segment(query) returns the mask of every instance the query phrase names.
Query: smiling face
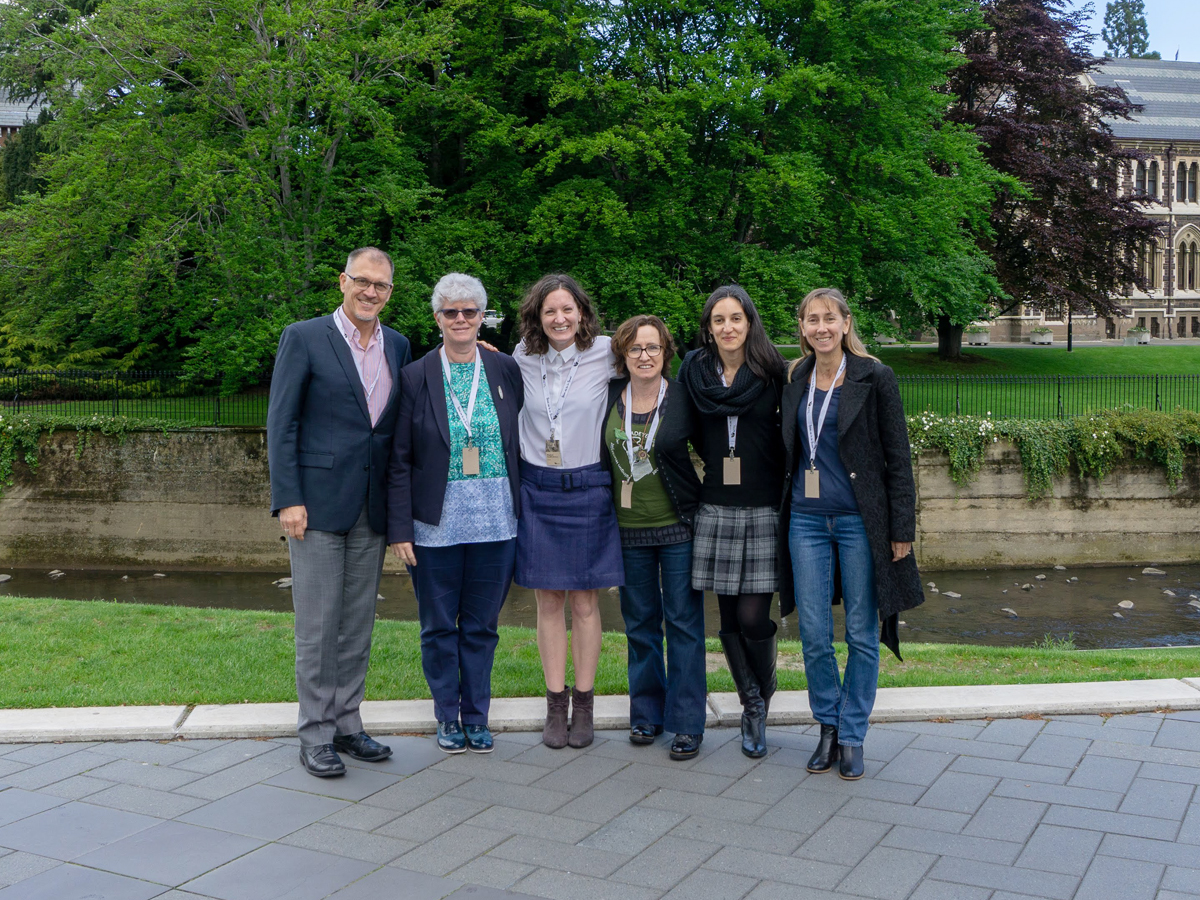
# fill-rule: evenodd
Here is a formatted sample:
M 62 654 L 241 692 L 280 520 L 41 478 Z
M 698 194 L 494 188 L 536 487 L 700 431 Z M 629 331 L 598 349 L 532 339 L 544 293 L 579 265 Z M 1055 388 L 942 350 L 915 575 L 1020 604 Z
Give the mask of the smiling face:
M 658 349 L 657 355 L 651 357 L 646 351 L 635 357 L 627 354 L 626 364 L 632 379 L 648 383 L 657 381 L 662 372 L 665 357 L 662 338 L 657 328 L 651 325 L 643 325 L 638 328 L 633 342 L 630 347 Z
M 554 350 L 563 351 L 574 342 L 579 331 L 581 322 L 581 313 L 573 295 L 567 290 L 560 288 L 549 293 L 542 302 L 540 315 L 542 328 Z
M 467 347 L 475 342 L 483 318 L 475 303 L 469 300 L 457 300 L 446 302 L 436 316 L 444 340 L 447 345 L 457 347 Z M 468 319 L 457 311 L 464 311 L 474 318 Z
M 742 349 L 748 336 L 748 321 L 741 303 L 733 297 L 724 297 L 713 306 L 710 321 L 710 331 L 718 348 L 726 354 L 734 354 Z
M 390 296 L 390 290 L 382 293 L 375 287 L 375 283 L 390 284 L 392 280 L 392 269 L 385 259 L 365 253 L 355 259 L 348 273 L 344 272 L 339 275 L 339 285 L 344 298 L 342 310 L 356 327 L 372 327 Z M 366 278 L 372 283 L 362 289 L 355 283 L 354 278 Z
M 818 355 L 836 355 L 842 351 L 842 340 L 850 327 L 850 318 L 842 315 L 836 306 L 825 299 L 817 298 L 808 303 L 800 323 L 801 331 L 807 343 Z

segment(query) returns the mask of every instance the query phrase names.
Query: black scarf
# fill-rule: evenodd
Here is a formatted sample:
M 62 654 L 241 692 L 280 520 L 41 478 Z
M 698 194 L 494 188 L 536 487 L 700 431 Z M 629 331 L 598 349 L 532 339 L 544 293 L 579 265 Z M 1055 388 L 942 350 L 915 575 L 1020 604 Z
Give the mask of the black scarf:
M 716 368 L 717 355 L 712 351 L 706 349 L 692 356 L 679 371 L 678 379 L 684 383 L 698 410 L 702 415 L 725 416 L 739 416 L 747 413 L 766 387 L 766 382 L 755 374 L 745 362 L 739 367 L 732 385 L 725 387 Z

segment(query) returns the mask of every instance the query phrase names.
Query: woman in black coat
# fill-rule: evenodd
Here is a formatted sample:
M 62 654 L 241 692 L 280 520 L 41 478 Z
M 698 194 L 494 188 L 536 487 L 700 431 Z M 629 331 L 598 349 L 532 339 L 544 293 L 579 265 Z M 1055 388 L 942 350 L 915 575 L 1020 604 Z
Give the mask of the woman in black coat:
M 787 476 L 780 516 L 781 601 L 785 615 L 796 607 L 812 711 L 821 728 L 819 744 L 808 764 L 808 771 L 823 774 L 839 763 L 839 776 L 852 781 L 863 776 L 862 746 L 877 687 L 881 620 L 883 641 L 898 655 L 897 614 L 923 603 L 924 595 L 912 551 L 915 528 L 915 490 L 905 418 L 894 372 L 866 352 L 855 331 L 849 308 L 839 290 L 824 287 L 806 296 L 799 311 L 803 357 L 791 365 L 781 401 Z M 849 655 L 844 675 L 840 677 L 833 649 L 832 604 L 840 590 L 844 604 Z

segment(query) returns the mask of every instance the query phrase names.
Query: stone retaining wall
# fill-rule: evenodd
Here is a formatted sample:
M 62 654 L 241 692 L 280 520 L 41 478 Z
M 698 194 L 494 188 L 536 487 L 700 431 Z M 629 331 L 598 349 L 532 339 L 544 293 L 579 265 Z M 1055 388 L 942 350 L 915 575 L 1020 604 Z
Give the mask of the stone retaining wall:
M 268 515 L 269 493 L 265 432 L 257 429 L 206 429 L 180 433 L 143 432 L 126 435 L 124 441 L 97 435 L 78 453 L 79 434 L 63 431 L 42 439 L 39 465 L 34 472 L 18 462 L 14 484 L 0 495 L 0 565 L 105 566 L 210 569 L 276 569 L 286 566 L 287 552 L 276 521 Z M 1052 498 L 1027 501 L 1017 450 L 1003 443 L 994 446 L 976 481 L 965 490 L 950 482 L 945 455 L 924 451 L 915 462 L 918 491 L 917 557 L 925 568 L 974 568 L 982 566 L 1200 561 L 1200 457 L 1189 457 L 1183 483 L 1173 491 L 1158 466 L 1127 462 L 1101 483 L 1072 476 L 1057 483 Z M 388 569 L 399 568 L 389 555 Z

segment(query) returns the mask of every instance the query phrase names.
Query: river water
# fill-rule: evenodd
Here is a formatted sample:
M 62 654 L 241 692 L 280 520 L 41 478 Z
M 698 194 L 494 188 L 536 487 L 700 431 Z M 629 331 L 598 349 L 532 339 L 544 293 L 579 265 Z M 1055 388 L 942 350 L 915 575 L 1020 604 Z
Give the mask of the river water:
M 1048 635 L 1061 639 L 1070 635 L 1079 649 L 1173 646 L 1200 646 L 1200 606 L 1189 605 L 1189 599 L 1200 604 L 1200 565 L 1160 566 L 1166 575 L 1142 575 L 1143 565 L 1059 570 L 1052 568 L 923 572 L 923 581 L 936 585 L 937 593 L 929 589 L 925 605 L 902 615 L 901 639 L 910 642 L 964 643 L 997 646 L 1029 646 Z M 162 578 L 148 571 L 67 569 L 61 577 L 51 578 L 47 569 L 0 569 L 13 577 L 0 585 L 0 596 L 55 597 L 78 600 L 103 600 L 197 607 L 291 611 L 290 591 L 271 584 L 288 572 L 198 572 L 161 570 Z M 381 583 L 378 613 L 381 618 L 416 620 L 416 603 L 408 574 L 386 574 Z M 536 607 L 532 592 L 514 585 L 501 612 L 500 624 L 533 627 L 536 622 Z M 601 616 L 605 629 L 621 630 L 618 593 L 615 589 L 601 593 Z M 715 637 L 719 624 L 715 595 L 706 598 L 706 631 Z M 780 638 L 798 638 L 794 614 L 783 621 Z M 837 634 L 843 633 L 839 606 L 835 614 Z

